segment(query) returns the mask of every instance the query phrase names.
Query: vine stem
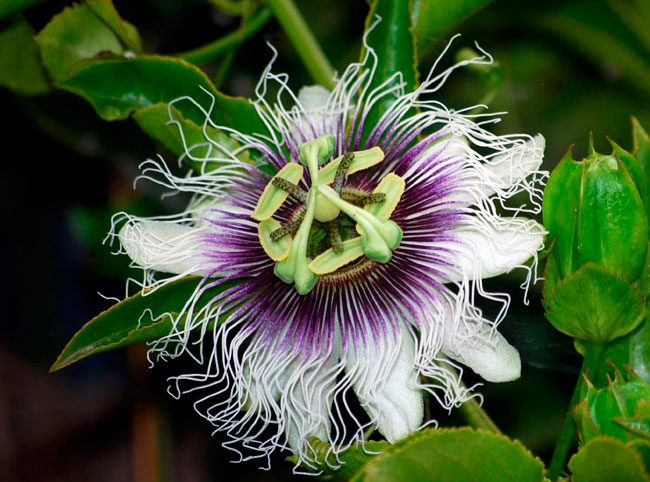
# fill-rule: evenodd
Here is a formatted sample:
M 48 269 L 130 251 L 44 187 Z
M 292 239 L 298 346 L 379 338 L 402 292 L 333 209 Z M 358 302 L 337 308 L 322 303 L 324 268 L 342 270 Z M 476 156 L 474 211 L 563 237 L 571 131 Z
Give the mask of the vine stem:
M 477 429 L 502 436 L 502 432 L 476 400 L 475 398 L 471 398 L 462 404 L 458 409 L 461 414 L 469 425 Z
M 309 27 L 292 0 L 267 0 L 268 5 L 279 22 L 313 79 L 318 83 L 330 89 L 334 89 L 334 71 L 332 67 L 314 36 Z
M 499 435 L 502 435 L 503 433 L 477 401 L 475 397 L 472 397 L 457 408 L 459 412 L 463 417 L 468 425 L 476 429 Z M 463 381 L 460 381 L 460 385 L 461 389 L 465 389 L 466 387 Z M 456 369 L 449 367 L 448 369 L 457 375 Z
M 604 350 L 604 345 L 600 344 L 585 343 L 585 354 L 577 383 L 573 393 L 571 399 L 559 437 L 557 441 L 549 467 L 547 477 L 552 482 L 556 482 L 565 465 L 568 453 L 572 445 L 576 431 L 576 427 L 572 415 L 572 410 L 579 401 L 585 382 L 585 376 L 589 376 L 593 381 L 596 378 Z
M 196 65 L 202 64 L 213 60 L 235 48 L 244 40 L 249 38 L 261 29 L 271 17 L 271 13 L 268 9 L 264 8 L 254 15 L 250 20 L 246 22 L 245 27 L 237 30 L 220 38 L 215 41 L 192 50 L 173 55 Z

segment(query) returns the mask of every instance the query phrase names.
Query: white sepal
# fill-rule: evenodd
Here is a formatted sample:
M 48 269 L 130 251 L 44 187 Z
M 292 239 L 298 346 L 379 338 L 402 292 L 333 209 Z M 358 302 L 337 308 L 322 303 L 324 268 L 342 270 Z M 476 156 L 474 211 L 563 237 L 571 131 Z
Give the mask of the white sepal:
M 399 335 L 386 334 L 373 336 L 366 333 L 366 340 L 357 340 L 357 345 L 350 343 L 346 360 L 346 374 L 352 378 L 354 390 L 361 404 L 384 437 L 391 443 L 403 438 L 419 428 L 423 419 L 423 395 L 418 386 L 418 373 L 415 364 L 415 342 L 412 333 L 404 328 Z M 384 340 L 377 340 L 381 336 Z
M 336 347 L 332 347 L 330 353 L 313 354 L 308 361 L 300 360 L 294 361 L 283 375 L 286 385 L 282 388 L 281 407 L 285 423 L 284 430 L 288 445 L 296 453 L 305 455 L 309 459 L 309 437 L 315 437 L 324 442 L 328 442 L 331 424 L 331 408 L 335 392 L 337 372 L 337 365 L 340 355 L 340 350 Z
M 448 200 L 464 202 L 474 204 L 497 193 L 506 193 L 514 186 L 521 185 L 530 174 L 538 172 L 542 163 L 545 147 L 545 138 L 539 134 L 524 143 L 516 145 L 504 153 L 494 157 L 486 162 L 478 163 L 468 166 L 465 170 L 464 183 L 467 187 L 455 191 L 448 196 Z
M 522 218 L 509 218 L 501 217 L 498 223 L 482 222 L 476 221 L 472 225 L 455 230 L 453 234 L 456 239 L 456 243 L 449 243 L 448 247 L 456 251 L 453 261 L 456 267 L 446 269 L 448 281 L 458 281 L 493 277 L 508 272 L 516 267 L 520 267 L 543 247 L 544 236 L 546 232 L 543 226 L 533 220 Z
M 519 379 L 521 371 L 521 361 L 518 351 L 488 322 L 484 320 L 469 321 L 465 320 L 460 322 L 454 330 L 445 330 L 443 341 L 442 351 L 451 358 L 467 366 L 487 381 L 492 382 L 505 382 Z
M 128 221 L 121 229 L 117 235 L 126 254 L 139 266 L 145 269 L 168 273 L 206 276 L 211 272 L 206 259 L 202 253 L 206 251 L 206 247 L 203 243 L 202 236 L 206 234 L 206 230 L 173 222 L 146 220 Z

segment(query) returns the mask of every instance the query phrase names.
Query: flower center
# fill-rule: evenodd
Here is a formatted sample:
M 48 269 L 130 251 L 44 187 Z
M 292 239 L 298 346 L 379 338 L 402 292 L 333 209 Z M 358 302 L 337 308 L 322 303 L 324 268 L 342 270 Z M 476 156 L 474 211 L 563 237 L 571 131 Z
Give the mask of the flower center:
M 334 135 L 327 134 L 299 146 L 299 164 L 294 162 L 287 164 L 276 174 L 265 188 L 252 215 L 253 219 L 259 221 L 258 232 L 260 243 L 268 256 L 276 262 L 274 272 L 283 282 L 294 283 L 299 294 L 307 294 L 313 289 L 319 277 L 336 271 L 363 256 L 381 263 L 387 263 L 402 240 L 402 230 L 390 217 L 404 191 L 405 184 L 402 178 L 393 173 L 385 175 L 372 193 L 356 192 L 343 186 L 348 175 L 375 165 L 383 160 L 384 154 L 379 147 L 348 153 L 330 161 L 334 150 Z M 288 224 L 282 225 L 272 217 L 290 195 L 303 205 Z M 304 171 L 303 165 L 309 170 L 311 185 L 307 193 L 298 186 Z

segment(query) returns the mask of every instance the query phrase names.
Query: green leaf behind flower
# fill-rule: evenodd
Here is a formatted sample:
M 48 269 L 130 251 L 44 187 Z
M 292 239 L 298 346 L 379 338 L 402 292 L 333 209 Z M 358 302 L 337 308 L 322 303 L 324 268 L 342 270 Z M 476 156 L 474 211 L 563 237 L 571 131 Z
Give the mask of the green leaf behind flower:
M 162 144 L 174 154 L 180 156 L 186 154 L 186 148 L 192 147 L 192 157 L 203 158 L 209 154 L 209 147 L 206 136 L 229 152 L 237 151 L 240 147 L 238 142 L 220 131 L 208 126 L 203 127 L 188 119 L 175 107 L 162 103 L 158 103 L 151 106 L 139 109 L 133 114 L 133 118 L 143 130 L 149 136 Z M 204 162 L 191 159 L 187 156 L 183 158 L 183 163 L 191 167 L 198 172 L 205 172 L 219 164 L 215 162 Z M 244 162 L 250 162 L 250 157 L 248 151 L 240 151 L 237 157 Z M 170 125 L 170 115 L 178 123 L 175 127 Z M 214 145 L 211 149 L 217 149 Z
M 351 447 L 336 455 L 329 453 L 332 446 L 327 443 L 322 441 L 315 437 L 310 437 L 310 441 L 314 454 L 315 459 L 313 463 L 314 468 L 304 467 L 304 469 L 309 471 L 317 470 L 318 472 L 313 475 L 320 480 L 341 482 L 349 480 L 358 473 L 367 462 L 390 447 L 390 443 L 384 440 L 380 441 L 369 441 L 362 445 L 356 445 Z M 300 462 L 297 456 L 288 456 L 287 461 L 294 463 Z
M 644 464 L 642 453 L 637 449 L 636 444 L 626 444 L 614 438 L 604 436 L 595 438 L 583 446 L 578 453 L 571 458 L 568 465 L 572 473 L 572 482 L 646 482 L 650 481 L 650 476 Z
M 459 1 L 437 0 L 413 0 L 413 16 L 417 40 L 418 50 L 424 51 L 429 46 L 433 45 L 439 41 L 442 36 L 453 30 L 462 22 L 492 2 L 492 0 L 469 0 Z
M 375 22 L 378 15 L 382 19 L 368 35 L 368 45 L 374 49 L 377 59 L 377 67 L 370 86 L 369 92 L 382 84 L 397 73 L 401 73 L 405 91 L 409 92 L 414 90 L 418 82 L 416 47 L 411 12 L 411 2 L 399 0 L 374 0 L 372 4 L 366 20 L 366 29 Z M 365 121 L 364 138 L 368 135 L 379 119 L 396 99 L 396 95 L 386 95 L 379 100 L 371 110 Z M 397 84 L 399 80 L 395 79 L 383 89 L 387 89 Z
M 158 56 L 145 56 L 133 59 L 112 58 L 83 61 L 71 76 L 58 82 L 58 86 L 84 97 L 94 106 L 98 114 L 106 120 L 120 120 L 141 109 L 158 104 L 167 104 L 176 99 L 186 96 L 190 97 L 207 109 L 214 100 L 215 105 L 211 113 L 211 119 L 216 125 L 229 126 L 243 133 L 265 133 L 266 128 L 253 107 L 246 99 L 227 96 L 218 92 L 203 72 L 196 67 L 182 60 Z M 176 104 L 183 117 L 200 126 L 205 122 L 205 114 L 190 101 Z M 157 129 L 168 129 L 171 127 L 164 124 Z
M 511 440 L 504 436 L 474 430 L 467 428 L 460 429 L 424 429 L 391 446 L 365 464 L 352 480 L 356 482 L 392 482 L 399 481 L 422 482 L 447 480 L 457 482 L 530 482 L 543 480 L 543 463 L 526 450 L 520 442 Z
M 167 314 L 178 314 L 201 282 L 201 277 L 191 276 L 173 282 L 145 295 L 140 292 L 121 301 L 88 322 L 77 332 L 63 350 L 50 369 L 51 373 L 91 355 L 115 349 L 139 342 L 154 340 L 169 334 L 172 327 L 172 319 Z M 197 303 L 197 308 L 204 306 L 212 297 L 234 285 L 231 283 L 223 283 L 218 286 L 207 290 Z
M 108 121 L 125 119 L 134 114 L 139 114 L 136 120 L 151 137 L 164 143 L 179 156 L 178 142 L 172 140 L 177 133 L 176 127 L 167 125 L 168 118 L 160 115 L 171 101 L 188 96 L 207 110 L 211 108 L 211 120 L 218 125 L 231 127 L 246 134 L 266 133 L 267 129 L 256 113 L 255 109 L 246 99 L 226 96 L 218 91 L 204 73 L 196 66 L 177 58 L 140 54 L 140 42 L 136 29 L 120 18 L 112 3 L 105 0 L 95 0 L 64 9 L 37 36 L 44 64 L 55 81 L 56 86 L 81 96 L 93 105 L 99 116 Z M 189 100 L 176 105 L 185 125 L 190 121 L 198 127 L 204 124 L 206 114 Z M 203 138 L 195 142 L 206 142 Z
M 82 4 L 77 4 L 66 8 L 52 19 L 36 38 L 41 50 L 42 59 L 45 66 L 55 80 L 63 78 L 69 74 L 78 61 L 95 57 L 116 56 L 122 56 L 127 50 L 133 53 L 140 52 L 140 40 L 137 30 L 129 23 L 121 19 L 111 1 L 103 0 L 92 0 Z
M 38 47 L 33 39 L 34 31 L 27 21 L 21 15 L 14 18 L 9 19 L 0 26 L 0 85 L 22 94 L 33 95 L 47 92 L 50 88 L 45 71 L 41 63 Z

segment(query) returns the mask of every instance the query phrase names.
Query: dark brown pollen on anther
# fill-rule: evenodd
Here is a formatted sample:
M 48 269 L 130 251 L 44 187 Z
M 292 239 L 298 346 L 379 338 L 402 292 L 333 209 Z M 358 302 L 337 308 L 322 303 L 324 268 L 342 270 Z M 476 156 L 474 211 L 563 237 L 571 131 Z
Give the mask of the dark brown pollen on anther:
M 293 197 L 300 202 L 304 204 L 307 200 L 307 192 L 283 178 L 275 177 L 272 181 L 273 186 L 284 191 L 289 193 Z

